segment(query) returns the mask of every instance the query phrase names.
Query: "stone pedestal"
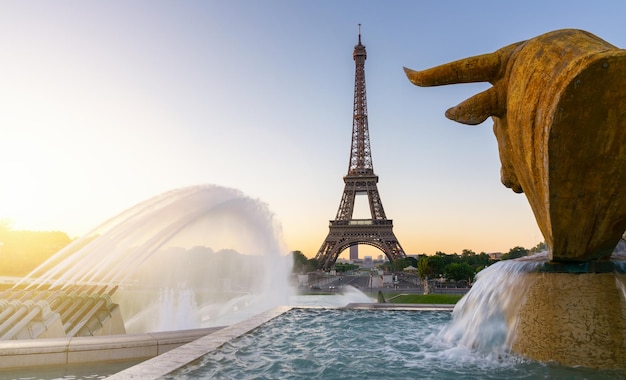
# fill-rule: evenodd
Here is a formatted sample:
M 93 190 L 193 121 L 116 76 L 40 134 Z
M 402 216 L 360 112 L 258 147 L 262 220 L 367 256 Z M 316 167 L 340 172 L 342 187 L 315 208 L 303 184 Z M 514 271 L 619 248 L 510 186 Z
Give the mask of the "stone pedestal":
M 626 306 L 624 288 L 626 281 L 626 275 L 614 273 L 540 273 L 527 273 L 525 281 L 529 281 L 530 286 L 526 297 L 519 308 L 515 336 L 512 343 L 512 350 L 521 355 L 532 359 L 546 362 L 553 361 L 569 366 L 581 366 L 593 368 L 617 368 L 626 369 Z

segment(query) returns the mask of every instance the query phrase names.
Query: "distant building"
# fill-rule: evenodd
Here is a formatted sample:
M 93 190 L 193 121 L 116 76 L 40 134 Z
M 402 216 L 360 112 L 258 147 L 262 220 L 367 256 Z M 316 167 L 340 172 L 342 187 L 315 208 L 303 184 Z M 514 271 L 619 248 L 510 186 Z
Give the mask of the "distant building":
M 358 260 L 358 245 L 354 245 L 349 247 L 350 251 L 349 254 L 350 260 Z
M 501 252 L 493 252 L 488 254 L 491 259 L 494 260 L 501 260 L 503 253 Z
M 371 256 L 365 256 L 363 262 L 363 267 L 368 268 L 373 268 L 374 265 L 373 260 Z

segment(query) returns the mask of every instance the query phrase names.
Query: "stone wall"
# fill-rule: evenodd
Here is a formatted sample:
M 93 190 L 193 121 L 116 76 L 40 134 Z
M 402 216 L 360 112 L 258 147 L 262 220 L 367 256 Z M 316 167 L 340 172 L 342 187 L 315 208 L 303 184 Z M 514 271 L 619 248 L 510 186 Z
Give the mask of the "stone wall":
M 512 344 L 513 351 L 526 357 L 542 361 L 556 361 L 564 365 L 597 368 L 619 368 L 626 369 L 626 303 L 624 299 L 624 286 L 626 275 L 613 273 L 527 273 L 526 280 L 532 283 L 518 313 L 516 324 L 517 332 Z

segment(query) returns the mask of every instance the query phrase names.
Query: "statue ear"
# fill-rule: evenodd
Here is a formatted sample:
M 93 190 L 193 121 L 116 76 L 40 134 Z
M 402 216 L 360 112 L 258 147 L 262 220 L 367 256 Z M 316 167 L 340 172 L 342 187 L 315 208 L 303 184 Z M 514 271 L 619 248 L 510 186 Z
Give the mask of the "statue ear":
M 506 132 L 507 126 L 507 122 L 505 118 L 498 118 L 494 117 L 493 131 L 498 143 L 498 150 L 501 166 L 500 174 L 501 178 L 501 182 L 505 187 L 509 188 L 516 193 L 523 193 L 524 191 L 518 178 L 516 170 L 511 161 L 510 152 L 510 137 Z

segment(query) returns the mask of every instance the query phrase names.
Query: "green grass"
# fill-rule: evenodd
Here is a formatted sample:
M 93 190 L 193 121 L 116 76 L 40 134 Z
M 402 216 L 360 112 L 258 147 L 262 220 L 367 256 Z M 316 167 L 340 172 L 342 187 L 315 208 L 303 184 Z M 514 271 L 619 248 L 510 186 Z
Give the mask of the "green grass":
M 385 298 L 388 303 L 419 304 L 455 304 L 461 299 L 463 295 L 449 294 L 430 294 L 426 295 L 420 294 L 402 294 L 398 295 L 394 294 L 385 294 Z

